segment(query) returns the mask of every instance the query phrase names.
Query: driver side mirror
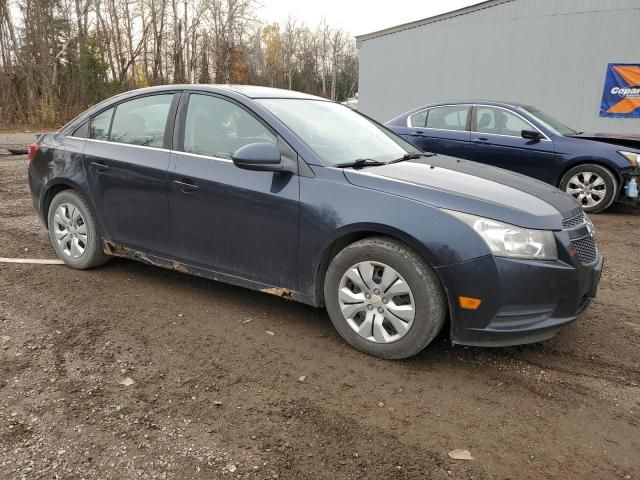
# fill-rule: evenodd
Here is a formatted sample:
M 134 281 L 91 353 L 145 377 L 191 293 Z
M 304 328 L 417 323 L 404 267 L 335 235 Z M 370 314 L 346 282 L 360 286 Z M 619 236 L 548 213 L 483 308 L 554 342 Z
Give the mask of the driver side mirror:
M 522 138 L 532 140 L 540 140 L 542 137 L 541 133 L 537 131 L 533 130 L 522 130 L 521 133 Z
M 281 154 L 278 146 L 271 143 L 253 143 L 245 145 L 237 150 L 232 156 L 232 161 L 238 168 L 257 171 L 281 171 L 283 164 Z

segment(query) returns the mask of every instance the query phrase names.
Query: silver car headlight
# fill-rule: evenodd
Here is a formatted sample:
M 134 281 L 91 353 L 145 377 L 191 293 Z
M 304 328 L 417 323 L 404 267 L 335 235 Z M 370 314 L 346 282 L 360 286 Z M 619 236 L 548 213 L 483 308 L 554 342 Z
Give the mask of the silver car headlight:
M 465 223 L 481 236 L 495 256 L 523 259 L 546 260 L 557 260 L 557 250 L 555 238 L 553 232 L 545 230 L 532 230 L 469 214 L 449 210 L 450 213 Z

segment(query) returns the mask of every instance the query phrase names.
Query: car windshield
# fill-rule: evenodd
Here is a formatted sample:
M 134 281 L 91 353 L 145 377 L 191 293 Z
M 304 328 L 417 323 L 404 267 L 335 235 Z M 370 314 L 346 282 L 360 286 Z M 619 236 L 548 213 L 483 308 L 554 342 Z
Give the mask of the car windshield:
M 543 125 L 554 133 L 558 135 L 566 136 L 567 135 L 574 135 L 578 133 L 577 131 L 565 125 L 557 120 L 551 116 L 534 107 L 529 106 L 525 106 L 522 108 L 538 119 Z
M 346 106 L 322 100 L 290 99 L 261 99 L 257 101 L 282 121 L 323 160 L 332 166 L 365 159 L 386 162 L 400 158 L 409 153 L 419 152 L 407 142 L 361 115 Z

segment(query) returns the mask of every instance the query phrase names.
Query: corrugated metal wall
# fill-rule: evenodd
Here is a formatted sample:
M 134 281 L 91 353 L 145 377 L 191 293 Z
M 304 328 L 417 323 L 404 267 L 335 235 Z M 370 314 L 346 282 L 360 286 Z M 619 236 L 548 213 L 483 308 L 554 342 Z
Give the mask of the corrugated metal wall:
M 381 36 L 362 39 L 359 43 L 360 52 L 359 109 L 381 121 L 386 121 L 403 112 L 421 105 L 442 100 L 477 99 L 512 101 L 535 105 L 578 130 L 640 134 L 640 119 L 614 119 L 598 117 L 607 63 L 640 63 L 640 0 L 508 0 L 487 5 L 480 10 Z

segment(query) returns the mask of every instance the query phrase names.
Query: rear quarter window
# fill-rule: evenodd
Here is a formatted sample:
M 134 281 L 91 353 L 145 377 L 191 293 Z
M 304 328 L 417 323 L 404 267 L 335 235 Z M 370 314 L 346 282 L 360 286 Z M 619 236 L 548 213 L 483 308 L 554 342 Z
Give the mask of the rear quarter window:
M 409 117 L 409 126 L 415 128 L 425 128 L 426 124 L 428 109 L 420 112 L 415 113 Z
M 108 140 L 109 136 L 109 130 L 111 123 L 112 115 L 113 117 L 114 108 L 110 108 L 93 117 L 90 124 L 90 138 L 98 140 Z
M 80 126 L 75 129 L 70 135 L 76 138 L 87 138 L 89 131 L 89 122 L 85 122 Z

